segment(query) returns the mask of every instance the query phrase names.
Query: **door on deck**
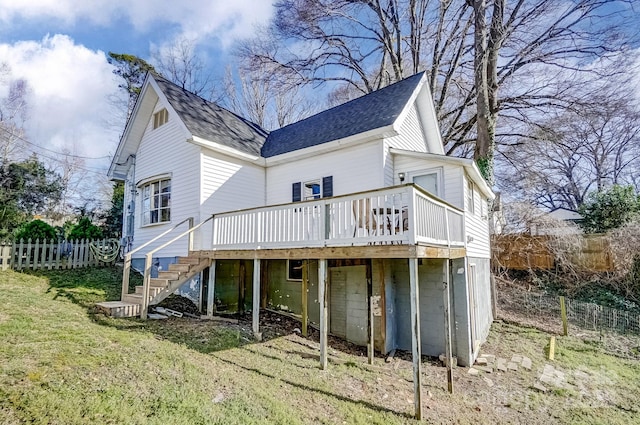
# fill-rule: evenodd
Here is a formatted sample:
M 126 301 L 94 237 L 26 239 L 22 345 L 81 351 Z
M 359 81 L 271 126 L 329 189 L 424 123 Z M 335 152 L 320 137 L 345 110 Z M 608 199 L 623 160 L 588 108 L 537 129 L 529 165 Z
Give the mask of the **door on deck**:
M 360 345 L 366 345 L 368 340 L 368 310 L 366 276 L 366 266 L 347 266 L 345 267 L 332 267 L 330 271 L 330 304 L 329 308 L 330 326 L 330 333 Z

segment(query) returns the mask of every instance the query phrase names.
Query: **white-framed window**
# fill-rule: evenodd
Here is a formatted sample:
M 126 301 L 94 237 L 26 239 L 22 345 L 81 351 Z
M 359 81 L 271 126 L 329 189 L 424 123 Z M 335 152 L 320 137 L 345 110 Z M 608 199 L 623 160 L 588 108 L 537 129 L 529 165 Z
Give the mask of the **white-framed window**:
M 141 203 L 142 225 L 146 225 L 158 223 L 169 222 L 171 218 L 170 215 L 171 193 L 171 178 L 164 178 L 153 181 L 147 182 L 140 186 L 142 197 Z
M 412 182 L 420 187 L 426 191 L 432 194 L 442 198 L 444 196 L 443 189 L 442 168 L 438 168 L 434 169 L 426 170 L 412 173 Z
M 303 199 L 306 200 L 320 199 L 322 196 L 321 187 L 321 179 L 317 179 L 309 181 L 303 183 Z
M 305 260 L 293 259 L 287 259 L 287 280 L 294 281 L 302 281 L 303 275 L 302 267 Z
M 475 214 L 475 185 L 472 180 L 468 179 L 467 182 L 467 210 L 468 210 L 470 214 Z
M 168 119 L 168 112 L 166 108 L 164 108 L 153 114 L 153 129 L 155 129 L 167 123 Z
M 309 200 L 313 200 L 333 196 L 333 176 L 324 176 L 326 177 L 292 183 L 292 202 L 297 202 Z

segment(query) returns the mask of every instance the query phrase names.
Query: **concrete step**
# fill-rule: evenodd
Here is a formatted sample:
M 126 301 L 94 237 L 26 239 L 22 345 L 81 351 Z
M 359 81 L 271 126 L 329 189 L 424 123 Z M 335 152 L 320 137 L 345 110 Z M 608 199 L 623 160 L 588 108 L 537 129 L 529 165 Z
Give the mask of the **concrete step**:
M 122 301 L 122 302 L 136 304 L 141 304 L 142 302 L 142 298 L 143 298 L 141 294 L 128 294 L 123 296 Z
M 191 268 L 191 264 L 179 264 L 173 263 L 175 264 L 170 264 L 168 267 L 168 271 L 185 273 L 189 272 L 190 268 Z
M 200 260 L 200 258 L 196 257 L 178 257 L 177 262 L 179 264 L 186 264 L 195 265 L 199 264 Z
M 150 286 L 149 291 L 150 296 L 153 297 L 164 290 L 165 289 L 164 287 L 154 286 Z M 144 286 L 143 285 L 139 285 L 135 287 L 135 294 L 139 294 L 142 295 L 143 293 Z
M 158 274 L 158 279 L 175 280 L 179 279 L 179 274 L 178 272 L 168 271 L 160 271 Z
M 169 286 L 169 280 L 166 279 L 152 278 L 150 280 L 150 286 L 153 287 L 159 287 L 164 289 L 165 288 Z
M 131 303 L 119 301 L 111 301 L 107 302 L 101 302 L 96 304 L 96 307 L 100 310 L 112 317 L 135 317 L 140 315 L 140 304 L 136 303 Z

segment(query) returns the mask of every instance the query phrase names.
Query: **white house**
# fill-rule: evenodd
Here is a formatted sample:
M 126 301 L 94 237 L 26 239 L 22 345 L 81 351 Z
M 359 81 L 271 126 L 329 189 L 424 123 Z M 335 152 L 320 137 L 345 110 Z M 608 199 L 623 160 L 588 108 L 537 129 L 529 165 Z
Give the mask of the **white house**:
M 157 76 L 148 75 L 109 170 L 110 178 L 126 182 L 125 238 L 128 252 L 124 278 L 128 282 L 128 259 L 145 269 L 145 283 L 133 295 L 124 290 L 122 303 L 106 303 L 102 306 L 115 315 L 146 315 L 147 305 L 156 303 L 188 279 L 201 273 L 201 304 L 209 315 L 222 311 L 252 310 L 256 333 L 260 308 L 284 309 L 320 326 L 322 348 L 328 332 L 365 346 L 373 333 L 376 349 L 385 354 L 393 349 L 413 349 L 414 356 L 447 354 L 456 356 L 460 365 L 472 364 L 492 322 L 488 206 L 494 195 L 471 160 L 445 156 L 437 119 L 423 72 L 372 93 L 269 133 L 260 127 Z M 154 264 L 162 266 L 157 278 L 151 276 Z M 320 356 L 326 366 L 326 349 Z

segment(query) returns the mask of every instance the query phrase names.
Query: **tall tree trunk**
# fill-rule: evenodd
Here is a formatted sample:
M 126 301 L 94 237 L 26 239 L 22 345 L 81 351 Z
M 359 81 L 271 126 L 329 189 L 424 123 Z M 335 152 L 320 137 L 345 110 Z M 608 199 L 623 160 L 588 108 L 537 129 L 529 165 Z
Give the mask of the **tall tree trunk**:
M 474 18 L 474 48 L 475 52 L 474 63 L 474 77 L 476 89 L 476 95 L 477 119 L 476 124 L 477 136 L 474 154 L 474 158 L 485 179 L 491 184 L 493 183 L 493 151 L 495 143 L 495 119 L 491 110 L 489 99 L 488 62 L 486 11 L 486 0 L 473 0 Z

